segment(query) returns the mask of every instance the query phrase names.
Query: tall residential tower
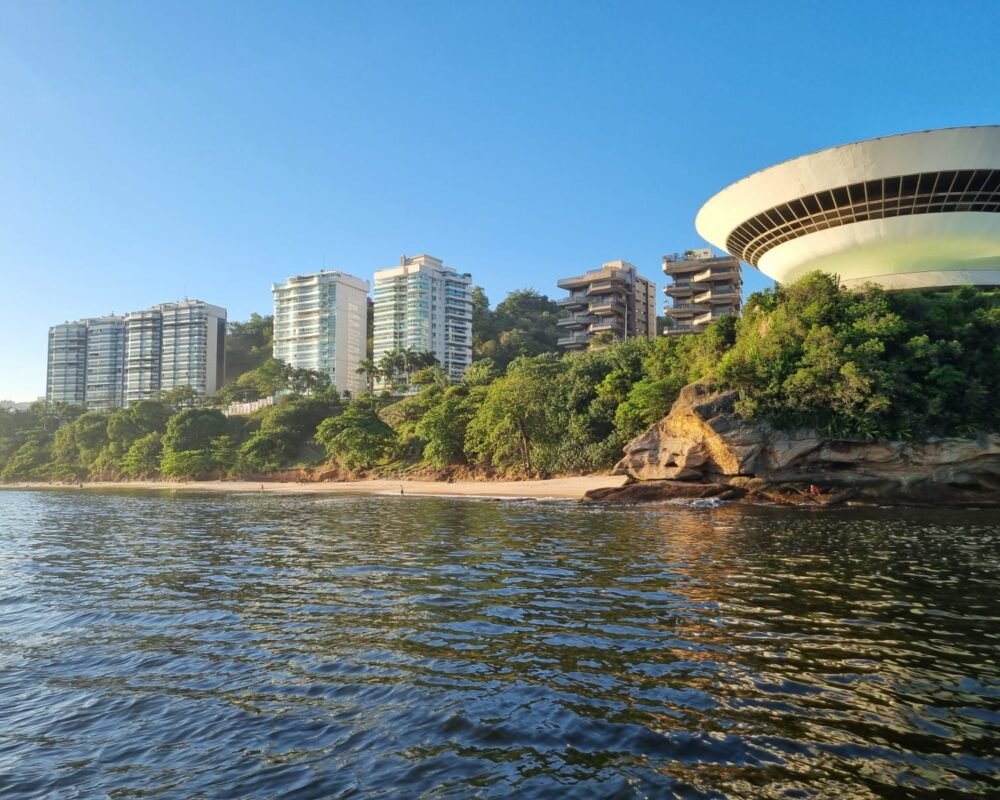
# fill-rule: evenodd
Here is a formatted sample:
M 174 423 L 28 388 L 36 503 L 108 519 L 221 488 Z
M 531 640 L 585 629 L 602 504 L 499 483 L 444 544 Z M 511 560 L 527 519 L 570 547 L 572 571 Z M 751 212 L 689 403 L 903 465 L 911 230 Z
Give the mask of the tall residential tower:
M 86 380 L 85 404 L 89 410 L 104 411 L 123 406 L 123 398 L 125 349 L 124 351 L 125 325 L 123 318 L 114 315 L 86 320 L 87 332 L 86 364 L 85 368 Z
M 169 390 L 189 385 L 200 395 L 213 394 L 222 384 L 224 377 L 224 358 L 227 315 L 225 309 L 196 300 L 186 300 L 161 304 L 153 308 L 162 316 L 162 335 L 160 374 L 160 389 Z
M 557 301 L 569 314 L 559 320 L 558 325 L 566 331 L 557 343 L 570 351 L 587 349 L 595 336 L 609 332 L 617 341 L 635 337 L 654 338 L 656 334 L 656 310 L 655 283 L 638 275 L 636 266 L 622 260 L 604 263 L 600 269 L 592 270 L 580 276 L 559 280 L 557 286 L 569 291 L 569 296 Z
M 48 356 L 46 400 L 51 403 L 65 403 L 75 405 L 84 405 L 86 396 L 86 369 L 87 325 L 84 321 L 66 323 L 50 327 L 48 337 Z
M 665 305 L 664 310 L 669 322 L 666 332 L 669 336 L 703 332 L 716 319 L 723 316 L 740 314 L 742 282 L 739 260 L 731 256 L 716 257 L 708 248 L 663 257 L 663 271 L 673 281 L 665 287 L 664 292 L 672 301 L 670 305 Z
M 321 272 L 290 277 L 284 284 L 273 284 L 272 289 L 274 304 L 274 357 L 298 369 L 309 369 L 327 374 L 338 392 L 362 393 L 366 387 L 365 375 L 358 373 L 359 364 L 366 356 L 368 282 L 350 275 L 335 271 Z
M 159 391 L 188 385 L 201 395 L 212 395 L 221 385 L 223 376 L 226 309 L 195 300 L 185 300 L 119 316 L 106 316 L 53 326 L 49 332 L 47 400 L 85 405 L 90 410 L 106 410 L 129 405 L 137 401 L 156 397 Z
M 419 352 L 433 352 L 451 381 L 461 380 L 472 361 L 472 317 L 471 274 L 458 272 L 432 256 L 422 254 L 412 257 L 402 256 L 399 266 L 376 271 L 374 277 L 374 357 L 376 362 L 386 354 L 398 349 L 412 349 Z

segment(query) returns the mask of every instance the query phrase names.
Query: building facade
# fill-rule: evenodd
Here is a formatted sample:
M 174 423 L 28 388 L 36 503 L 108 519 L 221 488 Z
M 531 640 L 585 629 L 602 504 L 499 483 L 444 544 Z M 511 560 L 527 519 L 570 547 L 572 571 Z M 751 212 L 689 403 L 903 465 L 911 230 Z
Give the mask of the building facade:
M 125 327 L 124 318 L 116 316 L 107 316 L 87 320 L 86 382 L 85 403 L 88 410 L 103 411 L 121 407 L 123 403 L 124 373 L 124 349 Z
M 557 323 L 565 332 L 557 343 L 570 351 L 586 350 L 593 338 L 601 334 L 610 333 L 617 341 L 635 337 L 654 338 L 656 334 L 656 306 L 655 283 L 639 275 L 635 266 L 628 262 L 618 260 L 603 264 L 601 268 L 590 271 L 580 276 L 560 280 L 557 285 L 570 293 L 557 302 L 568 314 Z
M 189 385 L 200 395 L 214 394 L 221 386 L 224 379 L 224 361 L 227 314 L 225 309 L 196 300 L 184 300 L 157 305 L 153 310 L 159 312 L 162 318 L 160 376 L 160 390 L 167 391 Z
M 433 353 L 451 381 L 459 382 L 472 362 L 472 311 L 471 274 L 458 272 L 432 256 L 423 254 L 412 257 L 402 256 L 399 266 L 376 271 L 374 277 L 374 358 L 377 363 L 385 354 L 401 349 Z
M 338 392 L 355 395 L 364 391 L 367 385 L 366 377 L 358 372 L 359 364 L 366 358 L 368 282 L 345 273 L 334 271 L 322 271 L 317 273 L 290 277 L 284 284 L 273 284 L 272 291 L 274 306 L 274 357 L 298 369 L 309 369 L 327 374 Z
M 75 405 L 84 405 L 86 397 L 86 372 L 87 326 L 85 322 L 69 322 L 51 327 L 48 336 L 48 360 L 47 369 L 46 400 L 51 403 L 65 403 Z
M 703 332 L 715 319 L 723 316 L 740 314 L 742 292 L 742 274 L 739 260 L 731 256 L 716 257 L 708 248 L 686 251 L 682 254 L 664 256 L 662 264 L 663 270 L 670 281 L 663 291 L 671 301 L 663 307 L 668 323 L 665 333 L 669 336 Z
M 125 346 L 124 405 L 128 406 L 132 403 L 155 396 L 161 389 L 162 316 L 156 308 L 127 314 L 125 318 Z
M 1000 126 L 978 126 L 923 131 L 868 140 L 826 149 L 768 167 L 725 188 L 706 202 L 695 219 L 698 232 L 708 241 L 779 282 L 789 282 L 814 269 L 836 275 L 848 287 L 874 282 L 889 290 L 963 285 L 1000 286 Z
M 200 395 L 213 394 L 220 386 L 223 378 L 226 313 L 224 309 L 194 300 L 185 300 L 119 316 L 112 315 L 53 326 L 49 331 L 47 401 L 83 404 L 90 410 L 108 410 L 156 397 L 159 391 L 190 385 Z

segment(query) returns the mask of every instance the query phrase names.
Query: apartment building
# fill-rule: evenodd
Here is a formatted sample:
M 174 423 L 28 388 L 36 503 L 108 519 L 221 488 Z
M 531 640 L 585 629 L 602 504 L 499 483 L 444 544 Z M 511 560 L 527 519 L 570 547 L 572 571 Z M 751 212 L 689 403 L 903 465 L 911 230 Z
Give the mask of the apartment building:
M 367 388 L 366 376 L 357 372 L 360 362 L 366 358 L 368 281 L 337 271 L 321 271 L 317 273 L 289 277 L 285 283 L 272 285 L 274 308 L 274 357 L 298 369 L 308 369 L 328 374 L 332 384 L 339 393 L 359 394 Z
M 680 335 L 700 332 L 706 329 L 712 321 L 726 315 L 738 315 L 741 307 L 742 285 L 741 267 L 738 259 L 731 256 L 715 256 L 710 249 L 704 248 L 663 257 L 663 271 L 671 281 L 663 291 L 671 301 L 663 307 L 668 320 L 666 335 Z
M 162 314 L 156 309 L 143 310 L 125 315 L 125 363 L 124 386 L 124 405 L 128 406 L 132 403 L 155 396 L 161 390 Z
M 224 361 L 227 314 L 225 309 L 196 300 L 186 300 L 161 304 L 153 308 L 162 316 L 160 379 L 160 389 L 166 391 L 189 385 L 200 395 L 211 395 L 220 388 L 224 379 Z
M 189 385 L 201 395 L 213 394 L 220 386 L 223 378 L 226 310 L 195 300 L 183 300 L 120 316 L 111 315 L 52 326 L 49 331 L 47 401 L 84 404 L 90 410 L 107 410 L 154 397 L 161 391 Z
M 48 334 L 48 360 L 47 367 L 46 400 L 51 403 L 64 403 L 76 405 L 84 405 L 86 396 L 86 369 L 87 325 L 82 321 L 65 323 L 51 327 Z
M 579 276 L 559 280 L 557 285 L 570 293 L 557 302 L 568 314 L 557 323 L 565 332 L 557 343 L 570 351 L 586 350 L 598 334 L 610 333 L 617 341 L 635 337 L 654 338 L 656 334 L 656 306 L 655 283 L 639 275 L 634 264 L 617 259 Z
M 419 352 L 432 352 L 453 383 L 461 380 L 472 361 L 472 323 L 471 275 L 444 265 L 441 260 L 425 254 L 410 257 L 402 256 L 398 266 L 376 271 L 374 277 L 374 357 L 376 362 L 392 350 L 411 348 Z
M 123 400 L 125 354 L 124 349 L 125 327 L 124 318 L 116 316 L 106 316 L 86 320 L 87 332 L 85 375 L 86 375 L 85 404 L 88 410 L 105 411 L 122 406 Z

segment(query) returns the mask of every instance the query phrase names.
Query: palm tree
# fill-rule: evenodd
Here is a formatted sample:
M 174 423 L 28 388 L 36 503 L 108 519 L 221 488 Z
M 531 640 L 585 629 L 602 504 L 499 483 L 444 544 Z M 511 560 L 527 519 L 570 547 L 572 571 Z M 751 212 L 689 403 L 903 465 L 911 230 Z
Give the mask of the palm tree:
M 407 347 L 398 351 L 405 377 L 407 386 L 410 384 L 412 375 L 415 370 L 418 366 L 419 356 L 418 351 L 411 347 Z
M 434 366 L 439 363 L 438 359 L 435 353 L 428 350 L 418 353 L 418 367 L 421 368 Z
M 383 382 L 391 387 L 395 387 L 400 370 L 399 366 L 398 351 L 394 350 L 383 354 L 377 365 L 378 375 L 382 378 Z
M 372 358 L 367 358 L 360 361 L 356 373 L 365 375 L 369 392 L 374 392 L 374 381 L 381 376 L 381 371 L 378 366 Z

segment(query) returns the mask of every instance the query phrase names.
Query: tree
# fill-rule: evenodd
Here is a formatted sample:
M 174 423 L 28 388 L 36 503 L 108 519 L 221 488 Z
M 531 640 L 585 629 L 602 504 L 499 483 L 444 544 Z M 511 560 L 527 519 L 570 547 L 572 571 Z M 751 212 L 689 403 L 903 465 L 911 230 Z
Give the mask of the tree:
M 485 395 L 485 389 L 478 387 L 471 388 L 463 385 L 449 387 L 445 390 L 439 401 L 428 408 L 416 425 L 416 433 L 424 442 L 423 459 L 437 466 L 466 463 L 466 459 L 464 450 L 467 428 L 469 423 L 475 415 Z
M 559 307 L 557 303 L 533 289 L 523 289 L 512 292 L 493 311 L 489 310 L 487 297 L 478 286 L 473 289 L 473 344 L 474 358 L 491 357 L 502 370 L 517 357 L 528 356 L 557 351 Z
M 486 386 L 493 382 L 500 376 L 500 372 L 492 358 L 485 357 L 479 360 L 474 361 L 466 371 L 461 382 L 467 386 Z
M 329 375 L 324 372 L 302 368 L 289 370 L 288 387 L 294 394 L 321 394 L 330 390 L 332 383 Z
M 390 454 L 396 442 L 396 435 L 392 428 L 382 421 L 371 406 L 353 403 L 342 415 L 324 420 L 317 429 L 316 440 L 325 448 L 329 458 L 339 458 L 348 469 L 369 468 Z
M 169 419 L 166 431 L 162 438 L 163 447 L 160 470 L 165 477 L 199 477 L 217 467 L 215 459 L 214 440 L 226 434 L 227 420 L 218 409 L 195 409 L 184 409 Z
M 713 371 L 720 387 L 740 390 L 737 411 L 748 419 L 762 419 L 780 427 L 813 427 L 828 435 L 880 439 L 972 434 L 976 431 L 1000 429 L 998 404 L 989 401 L 1000 389 L 1000 292 L 965 287 L 953 290 L 887 293 L 874 285 L 850 291 L 841 288 L 834 277 L 818 272 L 775 290 L 751 296 L 735 329 L 732 344 Z
M 566 426 L 566 412 L 560 401 L 559 378 L 565 366 L 562 360 L 553 353 L 532 358 L 520 357 L 510 365 L 506 375 L 489 386 L 482 404 L 467 427 L 466 453 L 474 460 L 488 464 L 502 472 L 530 475 L 547 473 L 554 462 L 555 451 Z
M 377 379 L 381 377 L 381 372 L 378 366 L 372 358 L 365 358 L 360 362 L 356 372 L 358 374 L 364 374 L 366 378 L 367 388 L 369 392 L 374 392 L 374 384 Z
M 259 397 L 269 397 L 289 387 L 292 375 L 292 368 L 284 362 L 272 357 L 267 360 L 256 369 L 241 376 L 237 381 L 237 387 L 250 389 Z
M 12 455 L 5 465 L 0 477 L 7 480 L 46 479 L 46 467 L 51 458 L 51 436 L 38 430 L 28 435 L 25 440 Z
M 315 395 L 307 397 L 285 397 L 278 404 L 262 411 L 260 429 L 253 433 L 240 449 L 240 458 L 243 465 L 252 471 L 272 471 L 288 465 L 307 450 L 312 441 L 318 425 L 326 418 L 340 413 L 342 409 L 341 403 L 336 396 Z
M 133 478 L 148 478 L 158 474 L 162 450 L 161 436 L 157 433 L 151 432 L 140 437 L 132 442 L 122 460 L 122 472 L 126 475 Z
M 66 479 L 81 479 L 88 476 L 93 470 L 99 454 L 107 442 L 107 433 L 108 419 L 106 415 L 95 412 L 87 412 L 71 422 L 64 425 L 55 433 L 51 451 L 52 463 L 50 473 L 53 478 Z
M 191 385 L 182 385 L 170 390 L 162 390 L 159 394 L 158 400 L 165 405 L 174 409 L 194 408 L 202 402 L 202 397 Z
M 229 383 L 245 373 L 255 369 L 272 357 L 273 343 L 273 317 L 253 313 L 247 322 L 229 322 L 225 345 L 225 382 Z

